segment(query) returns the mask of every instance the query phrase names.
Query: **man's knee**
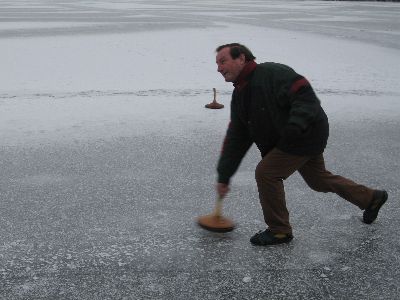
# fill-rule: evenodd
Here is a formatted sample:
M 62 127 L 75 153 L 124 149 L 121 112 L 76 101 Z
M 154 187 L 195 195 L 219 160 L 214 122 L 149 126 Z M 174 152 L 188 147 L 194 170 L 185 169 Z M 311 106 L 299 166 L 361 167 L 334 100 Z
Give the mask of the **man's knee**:
M 305 179 L 306 184 L 313 190 L 317 192 L 322 192 L 326 193 L 326 192 L 330 191 L 330 189 L 327 185 L 323 180 L 309 179 Z
M 313 182 L 312 183 L 310 182 L 306 182 L 309 187 L 313 190 L 317 192 L 323 192 L 326 190 L 323 187 Z
M 326 170 L 325 172 L 318 174 L 319 173 L 312 175 L 308 174 L 307 177 L 305 173 L 300 173 L 303 178 L 308 186 L 313 190 L 319 192 L 328 192 L 332 190 L 331 185 L 331 179 L 336 177 Z

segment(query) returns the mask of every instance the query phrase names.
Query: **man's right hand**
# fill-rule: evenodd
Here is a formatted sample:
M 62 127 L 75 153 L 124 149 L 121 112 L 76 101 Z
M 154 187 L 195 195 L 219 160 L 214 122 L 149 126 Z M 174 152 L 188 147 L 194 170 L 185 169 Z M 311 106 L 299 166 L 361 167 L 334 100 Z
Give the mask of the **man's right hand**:
M 217 183 L 216 185 L 216 189 L 217 193 L 220 198 L 224 198 L 229 191 L 230 189 L 228 184 L 221 183 Z

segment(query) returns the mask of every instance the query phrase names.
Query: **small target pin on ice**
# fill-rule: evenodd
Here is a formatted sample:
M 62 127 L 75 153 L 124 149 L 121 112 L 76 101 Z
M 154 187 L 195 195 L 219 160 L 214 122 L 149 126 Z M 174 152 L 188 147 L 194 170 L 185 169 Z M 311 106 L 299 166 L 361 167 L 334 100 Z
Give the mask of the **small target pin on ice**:
M 216 88 L 213 88 L 214 98 L 212 102 L 208 104 L 205 105 L 206 108 L 213 109 L 220 109 L 224 107 L 224 105 L 217 102 L 216 99 Z

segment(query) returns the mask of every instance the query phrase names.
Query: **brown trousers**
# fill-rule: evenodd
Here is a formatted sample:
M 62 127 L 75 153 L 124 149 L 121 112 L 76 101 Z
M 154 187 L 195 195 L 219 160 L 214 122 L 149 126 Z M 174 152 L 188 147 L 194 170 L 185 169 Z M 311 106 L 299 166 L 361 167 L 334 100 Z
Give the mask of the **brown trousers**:
M 333 192 L 362 209 L 368 208 L 373 196 L 373 190 L 343 177 L 333 174 L 325 169 L 324 155 L 311 156 L 299 156 L 288 154 L 274 148 L 260 162 L 256 168 L 255 175 L 257 183 L 259 195 L 265 221 L 271 231 L 278 233 L 291 233 L 292 229 L 289 222 L 289 213 L 286 206 L 283 180 L 287 178 L 296 171 L 298 171 L 310 188 L 316 191 L 323 192 Z

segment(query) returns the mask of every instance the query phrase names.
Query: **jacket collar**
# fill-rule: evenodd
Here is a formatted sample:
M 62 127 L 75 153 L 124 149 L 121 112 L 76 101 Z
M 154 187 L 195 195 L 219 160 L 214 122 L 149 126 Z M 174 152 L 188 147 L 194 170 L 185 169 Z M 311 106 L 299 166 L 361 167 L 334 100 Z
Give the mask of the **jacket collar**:
M 255 69 L 257 65 L 258 64 L 254 61 L 250 61 L 246 63 L 246 64 L 239 75 L 237 79 L 233 84 L 234 87 L 239 91 L 241 90 L 247 85 L 249 76 L 252 74 Z

